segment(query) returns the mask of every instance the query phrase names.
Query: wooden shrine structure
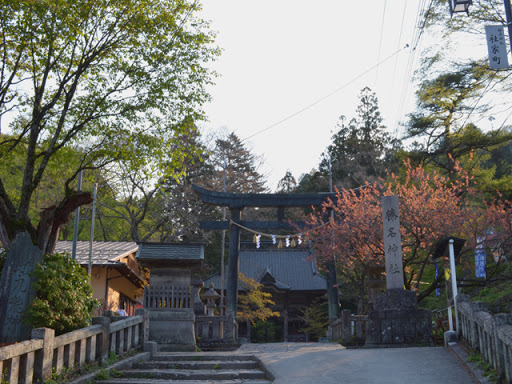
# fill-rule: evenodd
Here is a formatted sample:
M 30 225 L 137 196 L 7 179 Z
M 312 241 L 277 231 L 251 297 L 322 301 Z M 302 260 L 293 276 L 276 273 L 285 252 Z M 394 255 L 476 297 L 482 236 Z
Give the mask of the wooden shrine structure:
M 201 221 L 201 229 L 218 230 L 229 230 L 229 253 L 227 273 L 226 302 L 227 310 L 237 316 L 238 275 L 240 247 L 240 226 L 256 231 L 273 231 L 283 229 L 293 229 L 285 217 L 285 209 L 295 207 L 319 207 L 329 199 L 336 200 L 336 193 L 299 193 L 295 194 L 273 193 L 237 193 L 212 191 L 193 185 L 194 190 L 199 194 L 202 201 L 210 205 L 226 207 L 230 210 L 231 220 L 236 225 L 231 225 L 230 221 Z M 338 295 L 336 281 L 336 273 L 333 262 L 326 265 L 328 270 L 327 279 L 327 289 L 329 305 L 329 318 L 338 318 Z M 275 221 L 242 221 L 242 210 L 249 207 L 272 208 L 277 209 L 277 217 Z M 299 226 L 304 226 L 304 223 L 294 223 Z

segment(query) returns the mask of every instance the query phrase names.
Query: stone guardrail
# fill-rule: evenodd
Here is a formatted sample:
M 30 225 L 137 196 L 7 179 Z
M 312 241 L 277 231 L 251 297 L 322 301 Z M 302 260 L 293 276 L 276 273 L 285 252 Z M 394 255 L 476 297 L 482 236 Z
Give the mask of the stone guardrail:
M 92 326 L 57 336 L 52 328 L 40 328 L 32 330 L 32 339 L 8 346 L 0 348 L 0 367 L 1 379 L 11 384 L 23 383 L 27 384 L 44 381 L 50 379 L 53 372 L 59 374 L 65 369 L 79 368 L 94 362 L 103 363 L 111 352 L 119 355 L 143 345 L 148 339 L 149 318 L 145 309 L 137 309 L 136 316 L 115 318 L 103 317 L 94 317 Z
M 345 343 L 364 343 L 366 338 L 367 325 L 368 321 L 368 316 L 364 315 L 353 315 L 350 310 L 342 310 L 340 318 L 331 323 L 330 327 L 332 332 L 331 334 L 332 340 L 340 340 Z
M 498 372 L 499 379 L 508 383 L 512 383 L 512 314 L 499 314 L 493 315 L 489 312 L 486 304 L 482 302 L 470 302 L 468 295 L 458 295 L 457 298 L 460 332 L 465 340 L 484 357 L 487 362 Z

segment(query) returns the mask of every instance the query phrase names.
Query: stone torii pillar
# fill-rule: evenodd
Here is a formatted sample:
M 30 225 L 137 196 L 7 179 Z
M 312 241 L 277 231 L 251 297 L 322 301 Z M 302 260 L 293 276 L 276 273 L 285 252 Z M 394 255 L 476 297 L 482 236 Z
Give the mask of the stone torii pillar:
M 227 306 L 227 310 L 232 312 L 236 318 L 237 313 L 238 282 L 239 263 L 240 243 L 240 227 L 236 225 L 231 225 L 230 232 L 229 247 L 228 270 L 227 292 L 226 296 Z M 236 223 L 240 223 L 242 209 L 238 208 L 230 209 L 231 213 L 231 220 Z

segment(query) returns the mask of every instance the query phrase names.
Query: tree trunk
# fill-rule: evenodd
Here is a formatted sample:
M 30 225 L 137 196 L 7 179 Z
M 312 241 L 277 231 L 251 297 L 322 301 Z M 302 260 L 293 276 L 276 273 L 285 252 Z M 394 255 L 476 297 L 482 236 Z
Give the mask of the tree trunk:
M 7 254 L 5 263 L 0 280 L 0 342 L 5 343 L 16 342 L 30 338 L 31 327 L 25 323 L 23 317 L 30 303 L 35 296 L 35 293 L 32 287 L 33 279 L 31 275 L 37 263 L 42 261 L 43 251 L 33 244 L 30 234 L 27 232 L 23 232 L 16 235 Z
M 0 217 L 0 226 L 16 234 L 13 239 L 8 238 L 9 245 L 5 263 L 0 279 L 0 342 L 4 343 L 21 341 L 30 338 L 31 327 L 25 323 L 24 316 L 35 295 L 33 288 L 33 279 L 31 275 L 36 265 L 42 261 L 44 253 L 53 253 L 61 226 L 67 222 L 71 213 L 79 206 L 92 202 L 91 194 L 87 192 L 80 192 L 68 197 L 64 198 L 58 207 L 54 206 L 44 209 L 36 232 L 31 223 L 27 222 L 24 227 L 26 231 L 20 231 L 20 228 L 8 228 L 5 223 L 9 223 L 4 217 Z

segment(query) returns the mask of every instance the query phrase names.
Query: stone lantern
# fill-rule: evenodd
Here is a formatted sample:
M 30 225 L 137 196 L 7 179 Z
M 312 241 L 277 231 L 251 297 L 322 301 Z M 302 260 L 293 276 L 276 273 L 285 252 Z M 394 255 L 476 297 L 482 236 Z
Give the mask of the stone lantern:
M 214 289 L 214 284 L 212 283 L 211 282 L 209 290 L 203 294 L 203 299 L 204 297 L 207 301 L 206 307 L 207 309 L 207 315 L 210 316 L 214 316 L 214 311 L 216 307 L 215 301 L 220 298 L 220 296 Z

